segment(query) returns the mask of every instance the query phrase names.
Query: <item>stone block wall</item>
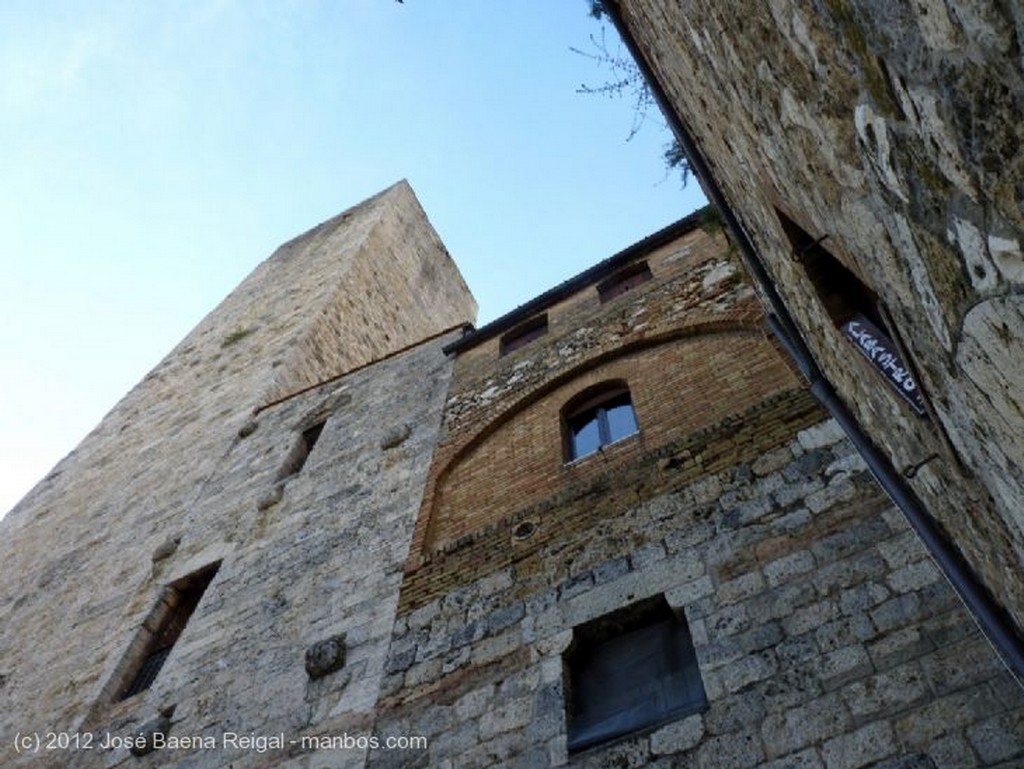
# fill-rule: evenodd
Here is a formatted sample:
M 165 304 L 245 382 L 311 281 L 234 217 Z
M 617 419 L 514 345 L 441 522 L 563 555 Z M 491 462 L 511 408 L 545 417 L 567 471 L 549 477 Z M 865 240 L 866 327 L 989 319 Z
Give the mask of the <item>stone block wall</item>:
M 471 310 L 473 301 L 401 184 L 284 247 L 223 303 L 3 522 L 0 653 L 0 763 L 13 766 L 254 768 L 547 766 L 748 768 L 1013 767 L 1024 761 L 1024 693 L 1000 664 L 910 532 L 765 332 L 758 304 L 726 241 L 689 217 L 543 296 L 512 316 L 468 335 L 443 325 Z M 707 704 L 602 745 L 570 754 L 566 738 L 567 654 L 581 628 L 651 596 L 687 622 Z M 641 431 L 573 462 L 562 454 L 562 406 L 583 389 L 609 378 L 629 385 Z M 198 604 L 151 686 L 123 697 L 164 612 L 216 566 Z M 52 732 L 91 736 L 90 749 L 16 753 L 14 735 Z M 595 286 L 639 260 L 649 263 L 652 279 L 601 303 Z M 499 341 L 509 323 L 529 322 L 536 312 L 547 313 L 548 333 L 504 355 Z M 354 275 L 370 284 L 370 305 L 347 304 Z M 387 252 L 405 277 L 389 280 L 371 256 Z M 402 749 L 377 749 L 390 737 L 419 741 Z M 137 744 L 159 730 L 165 747 Z M 391 314 L 389 297 L 401 302 L 404 320 Z
M 209 522 L 198 545 L 188 532 L 175 553 L 152 564 L 152 577 L 132 595 L 137 615 L 120 624 L 110 644 L 121 652 L 165 583 L 219 558 L 222 565 L 153 688 L 122 702 L 109 702 L 119 677 L 115 671 L 81 727 L 97 733 L 134 734 L 166 708 L 175 705 L 167 733 L 171 737 L 205 735 L 215 739 L 217 749 L 157 751 L 139 760 L 122 749 L 81 758 L 79 766 L 310 766 L 325 760 L 332 766 L 363 766 L 365 750 L 331 751 L 324 756 L 300 741 L 305 736 L 370 733 L 413 525 L 438 428 L 451 361 L 440 351 L 448 335 L 260 412 L 251 435 L 239 437 L 226 458 L 224 475 L 211 484 L 194 513 Z M 225 731 L 262 735 L 286 734 L 289 743 L 266 753 L 226 748 L 221 741 Z M 310 649 L 334 639 L 343 651 L 341 667 L 314 678 L 304 664 Z M 299 433 L 324 419 L 323 431 L 300 471 L 280 478 Z M 215 516 L 232 511 L 230 528 Z
M 0 524 L 0 689 L 7 704 L 0 714 L 0 764 L 13 765 L 14 734 L 103 730 L 122 736 L 174 704 L 173 731 L 187 734 L 305 727 L 336 718 L 370 718 L 375 697 L 374 671 L 385 649 L 400 575 L 436 436 L 450 369 L 439 334 L 470 321 L 476 305 L 407 186 L 403 182 L 283 246 L 256 270 L 140 383 Z M 166 586 L 219 560 L 220 568 L 152 690 L 117 705 L 111 704 L 142 647 L 140 631 Z M 340 632 L 348 637 L 347 673 L 354 683 L 306 687 L 303 650 Z M 51 765 L 111 765 L 130 760 L 122 753 L 50 754 Z M 301 472 L 292 476 L 303 431 L 326 419 L 319 441 Z M 206 751 L 187 759 L 197 766 L 221 765 L 222 752 Z M 22 755 L 21 764 L 39 765 L 44 756 Z M 356 313 L 351 323 L 339 323 L 340 313 Z M 355 278 L 369 284 L 352 291 Z
M 453 383 L 405 578 L 378 706 L 378 733 L 426 735 L 430 746 L 418 753 L 371 753 L 368 766 L 592 766 L 596 767 L 687 766 L 709 768 L 1010 766 L 1024 758 L 1024 693 L 1005 670 L 903 520 L 869 476 L 858 456 L 797 381 L 781 353 L 761 332 L 752 292 L 735 269 L 727 242 L 695 228 L 645 255 L 655 278 L 607 304 L 598 302 L 592 281 L 531 310 L 547 312 L 549 332 L 503 357 L 497 329 L 458 349 Z M 579 628 L 655 595 L 660 596 L 689 623 L 708 707 L 575 754 L 568 751 L 568 653 Z M 572 463 L 563 456 L 558 411 L 574 394 L 607 377 L 628 381 L 641 432 Z
M 1024 178 L 1024 69 L 1019 51 L 1024 15 L 1018 6 L 984 1 L 791 0 L 733 5 L 706 1 L 621 0 L 613 3 L 669 100 L 705 156 L 718 183 L 762 257 L 826 375 L 876 443 L 885 450 L 997 598 L 1024 627 L 1024 370 L 1024 312 L 1022 308 L 1024 220 L 1021 189 Z M 786 218 L 823 246 L 884 302 L 891 316 L 890 325 L 935 413 L 932 421 L 916 417 L 837 330 L 785 231 Z
M 614 476 L 629 492 L 616 494 L 607 487 L 550 511 L 567 525 L 548 536 L 543 526 L 525 548 L 502 536 L 480 538 L 444 556 L 442 569 L 458 578 L 430 594 L 414 593 L 421 571 L 407 578 L 384 677 L 377 727 L 381 733 L 428 735 L 430 748 L 417 754 L 371 754 L 368 766 L 488 767 L 492 766 L 667 767 L 686 765 L 703 769 L 1017 766 L 1024 758 L 1024 694 L 999 662 L 901 517 L 869 478 L 857 454 L 805 396 L 790 394 L 772 412 L 752 410 L 698 444 L 673 446 L 680 464 L 646 465 L 646 474 L 672 476 L 656 494 L 633 493 L 625 466 Z M 703 710 L 574 755 L 566 750 L 565 652 L 578 625 L 656 593 L 686 615 L 709 705 Z M 781 418 L 791 425 L 788 436 L 767 437 Z M 731 457 L 725 467 L 709 461 L 701 463 L 717 454 Z

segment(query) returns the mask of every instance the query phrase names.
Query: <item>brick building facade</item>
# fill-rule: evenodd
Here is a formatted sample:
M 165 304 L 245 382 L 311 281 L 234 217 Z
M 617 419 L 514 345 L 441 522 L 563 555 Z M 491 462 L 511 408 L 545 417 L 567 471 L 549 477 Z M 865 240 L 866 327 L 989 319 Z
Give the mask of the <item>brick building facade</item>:
M 1024 692 L 1001 664 L 905 522 L 777 346 L 729 241 L 694 214 L 477 330 L 469 326 L 474 303 L 407 186 L 402 183 L 285 245 L 199 326 L 4 520 L 0 686 L 8 703 L 0 722 L 5 762 L 16 766 L 373 767 L 861 767 L 1017 766 L 1024 756 Z M 54 731 L 90 740 L 92 749 L 37 751 L 14 736 Z

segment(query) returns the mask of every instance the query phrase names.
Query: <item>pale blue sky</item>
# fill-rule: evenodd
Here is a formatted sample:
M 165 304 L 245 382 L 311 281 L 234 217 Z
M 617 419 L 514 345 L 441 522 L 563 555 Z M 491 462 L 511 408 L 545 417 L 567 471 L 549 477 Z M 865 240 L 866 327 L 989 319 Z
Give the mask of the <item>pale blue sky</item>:
M 601 26 L 587 16 L 586 0 L 407 0 L 403 5 L 389 0 L 184 0 L 180 2 L 5 0 L 0 6 L 0 361 L 0 513 L 8 509 L 94 426 L 118 400 L 275 246 L 402 178 L 408 178 L 479 302 L 483 323 L 704 204 L 698 187 L 666 176 L 660 155 L 667 138 L 655 117 L 627 144 L 632 104 L 574 93 L 580 83 L 600 83 L 605 73 L 568 47 L 584 47 Z

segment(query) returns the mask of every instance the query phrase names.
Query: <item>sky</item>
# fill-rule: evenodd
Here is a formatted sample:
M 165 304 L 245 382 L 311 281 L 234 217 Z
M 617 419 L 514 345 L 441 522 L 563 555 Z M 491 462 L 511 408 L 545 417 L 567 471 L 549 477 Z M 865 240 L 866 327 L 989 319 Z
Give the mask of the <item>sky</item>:
M 602 25 L 588 16 L 586 0 L 404 0 L 183 0 L 173 3 L 138 3 L 131 0 L 3 0 L 0 11 L 0 516 L 10 508 L 93 428 L 121 397 L 278 245 L 406 177 L 479 302 L 481 325 L 705 204 L 699 188 L 666 171 L 661 155 L 669 137 L 659 116 L 651 114 L 632 139 L 633 100 L 577 93 L 582 85 L 598 86 L 613 76 L 602 64 L 569 49 L 591 50 Z

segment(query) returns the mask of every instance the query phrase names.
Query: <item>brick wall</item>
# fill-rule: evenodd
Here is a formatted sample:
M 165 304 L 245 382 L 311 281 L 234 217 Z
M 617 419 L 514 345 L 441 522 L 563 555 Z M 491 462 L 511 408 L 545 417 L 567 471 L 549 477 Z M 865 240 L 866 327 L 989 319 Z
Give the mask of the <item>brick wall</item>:
M 653 346 L 623 350 L 620 356 L 573 372 L 575 376 L 559 386 L 526 395 L 536 399 L 501 415 L 500 425 L 489 427 L 445 468 L 435 486 L 427 548 L 439 549 L 481 527 L 492 524 L 525 507 L 539 503 L 568 484 L 585 484 L 613 463 L 657 450 L 677 435 L 691 433 L 716 424 L 793 385 L 793 375 L 780 364 L 777 351 L 759 332 L 747 330 L 661 340 Z M 570 462 L 566 462 L 560 410 L 573 396 L 588 387 L 609 380 L 624 380 L 629 386 L 640 432 L 595 454 Z
M 503 357 L 497 336 L 458 354 L 455 379 L 446 410 L 445 436 L 438 448 L 415 539 L 413 566 L 479 528 L 491 525 L 545 499 L 567 484 L 583 483 L 600 471 L 610 454 L 653 453 L 676 436 L 712 426 L 774 394 L 797 387 L 799 382 L 766 335 L 752 291 L 739 277 L 739 269 L 725 239 L 695 227 L 676 241 L 645 255 L 653 280 L 603 305 L 592 284 L 547 307 L 548 334 Z M 573 396 L 595 383 L 621 379 L 629 385 L 641 433 L 594 456 L 566 463 L 561 409 Z

